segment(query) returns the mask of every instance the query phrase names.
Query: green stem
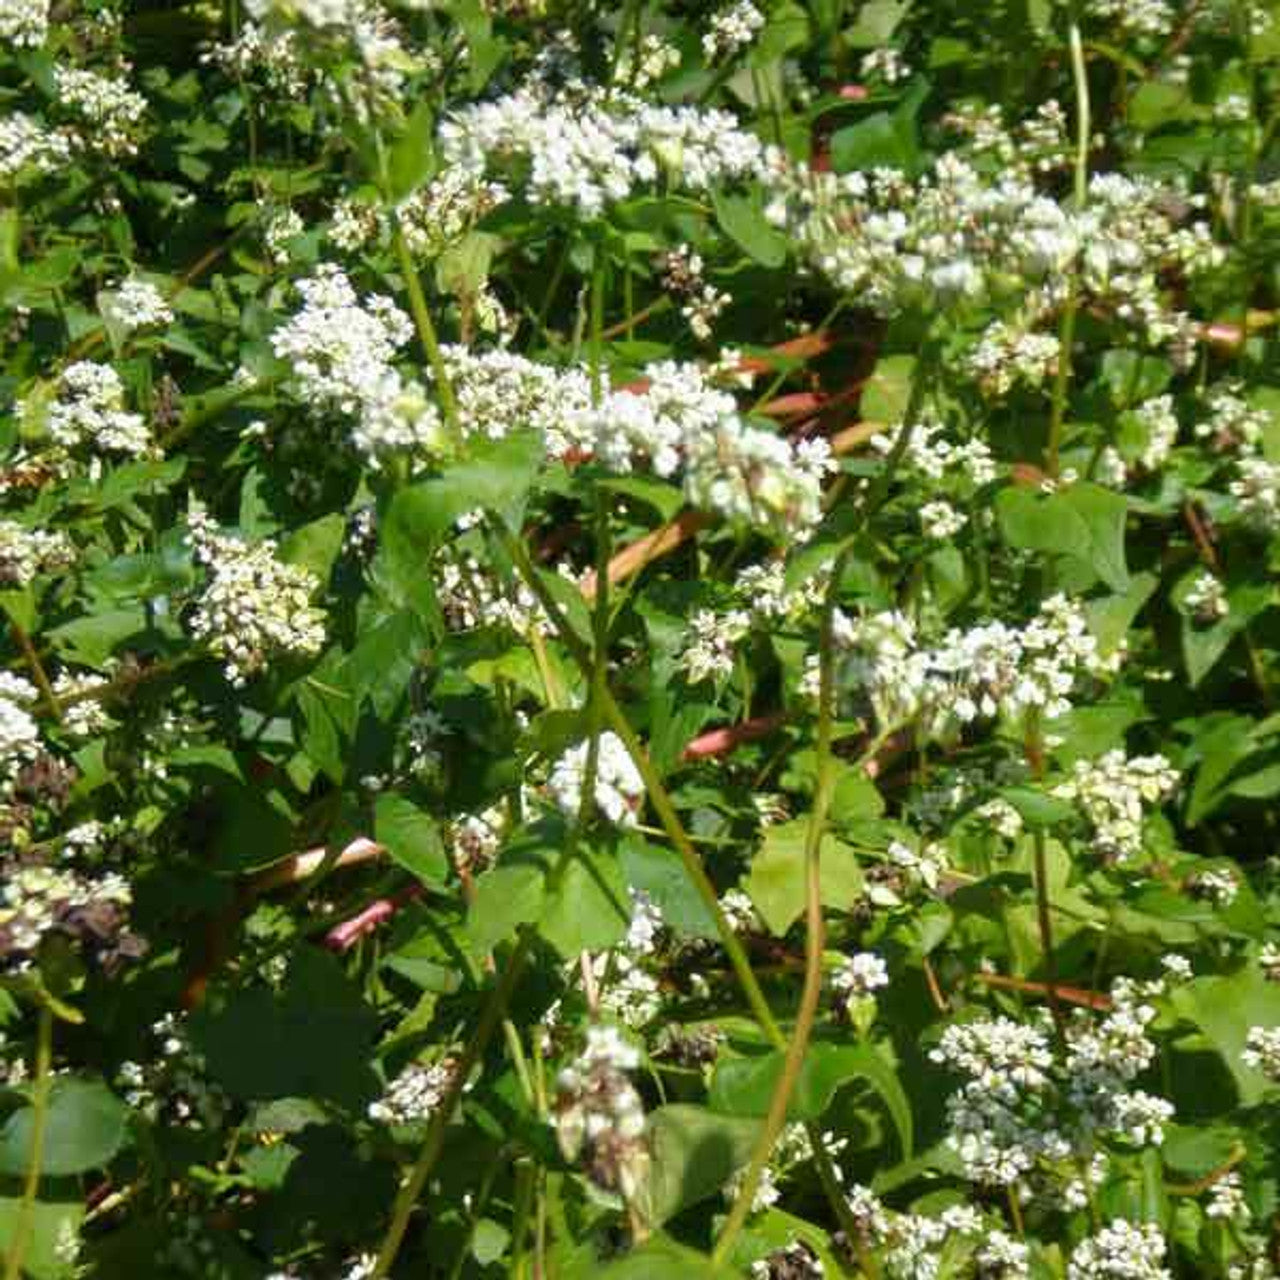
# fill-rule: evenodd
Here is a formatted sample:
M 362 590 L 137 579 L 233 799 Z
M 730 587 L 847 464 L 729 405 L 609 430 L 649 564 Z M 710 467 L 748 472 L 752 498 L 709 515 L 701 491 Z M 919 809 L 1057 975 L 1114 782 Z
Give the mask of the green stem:
M 723 946 L 755 1017 L 775 1047 L 784 1048 L 786 1043 L 751 968 L 747 955 L 719 905 L 719 898 L 677 814 L 670 795 L 626 717 L 604 681 L 599 695 L 605 720 L 623 742 L 640 773 L 661 826 L 679 854 L 694 888 L 714 919 Z M 592 678 L 592 652 L 577 635 L 554 597 L 549 593 L 520 540 L 502 528 L 501 533 L 513 562 L 543 607 L 571 657 L 588 678 Z
M 33 1229 L 40 1177 L 43 1164 L 49 1101 L 52 1079 L 52 1043 L 54 1015 L 51 1007 L 46 1003 L 41 1005 L 38 1016 L 36 1066 L 31 1099 L 32 1112 L 31 1141 L 23 1190 L 4 1273 L 5 1280 L 19 1280 Z
M 447 1128 L 452 1119 L 466 1082 L 485 1051 L 504 1014 L 531 949 L 533 934 L 528 931 L 522 933 L 484 1007 L 470 1039 L 457 1063 L 438 1107 L 433 1115 L 420 1153 L 397 1196 L 390 1221 L 371 1274 L 371 1280 L 385 1280 L 398 1254 L 414 1208 L 443 1150 Z
M 47 709 L 56 722 L 61 723 L 63 719 L 62 706 L 53 689 L 51 682 L 28 633 L 11 614 L 10 619 L 11 628 L 20 648 Z
M 1073 349 L 1079 300 L 1079 263 L 1073 269 L 1059 329 L 1059 363 L 1054 385 L 1048 438 L 1044 455 L 1045 472 L 1051 478 L 1056 478 L 1060 471 L 1060 450 L 1073 362 Z M 1091 127 L 1091 108 L 1086 64 L 1078 19 L 1073 5 L 1069 26 L 1068 41 L 1076 104 L 1076 149 L 1073 180 L 1073 204 L 1077 215 L 1086 207 L 1088 186 L 1088 163 Z
M 393 219 L 394 226 L 393 239 L 398 262 L 401 270 L 418 334 L 431 368 L 445 422 L 456 438 L 461 432 L 456 398 L 418 275 L 397 214 Z
M 763 1127 L 736 1198 L 712 1254 L 713 1263 L 724 1263 L 751 1210 L 759 1182 L 785 1121 L 789 1102 L 800 1072 L 816 1018 L 822 986 L 822 961 L 825 939 L 821 894 L 821 844 L 836 780 L 832 738 L 832 705 L 834 698 L 834 656 L 833 623 L 841 576 L 847 559 L 847 551 L 837 558 L 828 586 L 821 626 L 816 788 L 804 848 L 806 902 L 805 973 L 799 1007 L 781 1073 L 773 1091 Z

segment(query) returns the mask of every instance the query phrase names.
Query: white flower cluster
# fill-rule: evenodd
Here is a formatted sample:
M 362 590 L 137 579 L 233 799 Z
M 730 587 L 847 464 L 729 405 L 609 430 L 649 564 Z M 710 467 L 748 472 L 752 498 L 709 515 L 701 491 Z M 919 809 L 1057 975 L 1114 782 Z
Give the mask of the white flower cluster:
M 1130 416 L 1141 438 L 1137 460 L 1142 469 L 1148 472 L 1155 472 L 1164 466 L 1177 442 L 1180 427 L 1171 396 L 1162 395 L 1147 400 L 1135 407 Z
M 638 1051 L 622 1039 L 615 1027 L 594 1025 L 587 1028 L 587 1043 L 577 1061 L 559 1073 L 555 1123 L 559 1145 L 570 1162 L 585 1156 L 591 1178 L 606 1189 L 618 1190 L 626 1200 L 634 1200 L 642 1189 L 649 1166 L 649 1155 L 645 1142 L 645 1117 L 640 1096 L 625 1074 L 641 1064 Z
M 446 546 L 438 553 L 435 563 L 437 599 L 449 630 L 463 631 L 486 627 L 508 628 L 518 635 L 526 636 L 534 630 L 545 631 L 548 625 L 540 603 L 523 582 L 503 583 L 471 553 L 454 546 Z
M 47 37 L 49 18 L 49 0 L 0 0 L 0 40 L 12 46 L 34 48 L 42 45 Z
M 751 621 L 750 615 L 740 609 L 721 614 L 709 609 L 701 609 L 692 614 L 679 661 L 690 683 L 727 678 L 733 673 L 737 643 L 749 632 Z
M 1030 331 L 996 319 L 986 328 L 977 344 L 965 353 L 964 370 L 978 385 L 983 394 L 993 399 L 1003 399 L 1016 385 L 1038 390 L 1051 381 L 1057 372 L 1060 355 L 1060 342 L 1055 334 Z
M 1239 893 L 1239 883 L 1233 871 L 1225 868 L 1219 868 L 1195 872 L 1186 880 L 1186 887 L 1194 897 L 1212 902 L 1221 907 L 1230 906 Z
M 946 437 L 946 427 L 935 418 L 926 416 L 914 424 L 903 452 L 900 466 L 906 472 L 936 483 L 949 482 L 954 488 L 958 481 L 960 489 L 979 488 L 991 482 L 996 476 L 996 466 L 989 447 L 983 440 L 972 439 L 956 443 Z M 892 431 L 878 432 L 870 438 L 871 447 L 883 456 L 888 456 L 893 450 L 900 425 Z
M 110 716 L 97 697 L 91 696 L 106 688 L 109 683 L 106 677 L 95 673 L 62 671 L 54 678 L 52 687 L 56 698 L 72 700 L 62 708 L 62 727 L 65 733 L 74 739 L 87 739 L 101 734 L 114 724 Z
M 732 299 L 730 294 L 717 288 L 705 279 L 703 258 L 686 244 L 682 244 L 665 254 L 663 266 L 663 283 L 669 294 L 679 300 L 682 315 L 688 323 L 693 336 L 702 342 L 711 338 L 715 321 Z
M 136 153 L 139 127 L 147 108 L 146 100 L 132 89 L 125 79 L 114 79 L 80 68 L 54 67 L 54 80 L 58 102 L 79 121 L 80 126 L 75 135 L 77 145 L 111 159 L 128 157 Z
M 374 468 L 389 454 L 418 451 L 433 454 L 442 443 L 440 416 L 420 384 L 404 377 L 390 364 L 398 350 L 408 342 L 413 332 L 408 317 L 385 295 L 369 295 L 361 302 L 345 272 L 331 264 L 323 264 L 310 279 L 298 283 L 304 306 L 271 335 L 272 348 L 277 357 L 289 362 L 299 397 L 315 412 L 356 416 L 352 441 Z
M 605 732 L 599 736 L 597 756 L 594 800 L 596 809 L 609 821 L 620 826 L 635 826 L 645 790 L 643 780 L 625 745 L 613 732 Z M 571 820 L 576 819 L 582 808 L 582 788 L 585 778 L 590 742 L 585 741 L 567 751 L 554 766 L 547 784 L 548 794 L 556 806 Z
M 1230 609 L 1224 584 L 1215 574 L 1203 570 L 1192 581 L 1183 598 L 1183 605 L 1199 625 L 1210 625 L 1229 615 Z
M 616 84 L 629 86 L 634 91 L 641 91 L 655 84 L 669 72 L 680 66 L 683 57 L 679 48 L 653 33 L 646 33 L 636 46 L 629 44 L 622 50 L 617 60 L 613 79 Z
M 1245 1049 L 1241 1052 L 1241 1059 L 1244 1064 L 1262 1073 L 1274 1082 L 1280 1083 L 1280 1027 L 1254 1026 L 1248 1030 Z
M 1011 126 L 1006 124 L 1003 108 L 997 103 L 964 103 L 943 117 L 947 126 L 966 140 L 968 150 L 973 156 L 996 162 L 1000 170 L 1029 178 L 1038 173 L 1050 173 L 1065 166 L 1070 160 L 1070 144 L 1066 114 L 1058 100 L 1050 99 L 1039 105 L 1031 116 Z
M 10 111 L 0 118 L 0 179 L 7 183 L 14 183 L 25 174 L 34 176 L 54 172 L 69 160 L 71 152 L 70 142 L 65 134 L 49 130 L 31 116 L 19 111 Z
M 988 1228 L 977 1211 L 968 1205 L 952 1205 L 936 1216 L 911 1213 L 894 1213 L 867 1187 L 856 1184 L 847 1191 L 848 1207 L 864 1246 L 875 1249 L 887 1280 L 930 1280 L 945 1273 L 944 1263 L 954 1263 L 964 1250 L 973 1250 L 983 1245 L 997 1249 L 990 1256 L 1017 1259 L 1017 1249 L 1007 1249 L 1004 1233 Z M 1020 1280 L 1030 1273 L 1023 1267 L 1010 1269 L 1006 1264 L 1003 1270 L 991 1270 L 990 1275 Z
M 1171 1280 L 1171 1274 L 1163 1265 L 1167 1250 L 1166 1242 L 1158 1226 L 1148 1223 L 1134 1225 L 1122 1219 L 1114 1219 L 1109 1225 L 1084 1240 L 1073 1250 L 1068 1263 L 1067 1280 Z
M 626 91 L 596 89 L 578 83 L 559 93 L 536 81 L 500 99 L 463 108 L 441 125 L 440 142 L 444 162 L 482 174 L 495 165 L 528 166 L 524 193 L 533 204 L 570 207 L 586 220 L 599 217 L 607 205 L 625 199 L 641 187 L 656 185 L 664 174 L 672 187 L 695 194 L 757 175 L 762 168 L 763 146 L 727 112 L 688 106 L 658 106 Z
M 1230 482 L 1229 491 L 1235 499 L 1242 521 L 1263 533 L 1269 535 L 1280 529 L 1280 465 L 1258 456 L 1241 458 L 1237 464 L 1237 477 Z
M 125 390 L 118 373 L 109 365 L 91 361 L 79 361 L 66 367 L 58 380 L 55 399 L 46 407 L 47 430 L 57 444 L 68 449 L 87 447 L 92 453 L 113 453 L 136 457 L 147 453 L 152 447 L 151 435 L 142 416 L 124 408 Z M 35 400 L 24 402 L 23 412 L 28 418 L 37 412 Z
M 837 610 L 835 636 L 839 649 L 837 687 L 863 691 L 869 697 L 882 728 L 922 718 L 927 725 L 942 726 L 1001 715 L 1016 718 L 1033 709 L 1052 719 L 1070 710 L 1069 696 L 1082 675 L 1100 676 L 1115 669 L 1116 659 L 1104 659 L 1077 603 L 1060 594 L 1043 601 L 1038 615 L 1021 630 L 996 620 L 965 630 L 951 628 L 936 647 L 921 646 L 914 623 L 899 611 L 888 611 L 853 620 Z M 812 659 L 806 689 L 816 690 L 812 676 L 817 664 Z
M 301 216 L 286 204 L 280 204 L 273 200 L 258 200 L 258 207 L 261 224 L 262 241 L 271 262 L 277 266 L 284 266 L 290 261 L 292 241 L 304 232 L 305 225 Z
M 1241 396 L 1239 387 L 1233 384 L 1213 388 L 1207 398 L 1208 415 L 1195 424 L 1196 439 L 1208 441 L 1217 452 L 1256 452 L 1272 419 L 1270 412 L 1263 408 L 1254 408 Z
M 1114 749 L 1094 760 L 1075 761 L 1072 779 L 1055 787 L 1052 794 L 1078 804 L 1092 827 L 1092 835 L 1098 849 L 1106 857 L 1122 863 L 1134 861 L 1142 852 L 1145 807 L 1160 804 L 1172 794 L 1179 782 L 1179 774 L 1163 755 L 1128 757 L 1122 749 Z
M 1161 299 L 1160 274 L 1173 264 L 1190 273 L 1219 266 L 1223 255 L 1201 222 L 1186 230 L 1175 226 L 1168 212 L 1170 191 L 1157 183 L 1114 174 L 1094 175 L 1084 210 L 1070 210 L 1038 191 L 1028 177 L 1014 170 L 988 178 L 957 153 L 948 153 L 917 181 L 888 168 L 840 175 L 813 172 L 772 156 L 775 195 L 767 210 L 772 223 L 787 230 L 816 270 L 865 304 L 889 316 L 913 308 L 944 308 L 958 301 L 1007 296 L 1010 280 L 1022 281 L 1029 317 L 1054 310 L 1070 275 L 1075 270 L 1092 299 L 1132 323 L 1156 342 L 1188 339 L 1192 329 L 1185 316 L 1168 312 Z
M 120 874 L 110 873 L 97 878 L 87 877 L 74 869 L 31 864 L 17 867 L 8 872 L 0 889 L 0 950 L 12 964 L 16 953 L 30 953 L 36 950 L 45 936 L 56 929 L 70 913 L 100 905 L 127 907 L 132 899 L 128 882 Z
M 796 618 L 818 607 L 822 602 L 827 586 L 826 575 L 820 573 L 812 575 L 793 587 L 788 587 L 786 581 L 786 565 L 781 559 L 745 566 L 738 574 L 734 583 L 735 592 L 755 617 L 766 620 L 780 620 Z
M 948 541 L 967 524 L 968 517 L 959 511 L 949 501 L 938 499 L 920 505 L 918 513 L 922 533 L 925 538 L 935 541 Z
M 1116 24 L 1123 33 L 1133 36 L 1160 39 L 1170 35 L 1181 8 L 1170 0 L 1089 0 L 1084 9 L 1092 19 Z
M 404 1068 L 387 1087 L 382 1097 L 368 1106 L 369 1118 L 388 1124 L 406 1125 L 423 1121 L 429 1118 L 439 1106 L 453 1077 L 455 1067 L 450 1061 L 426 1065 L 414 1063 Z
M 266 87 L 289 98 L 303 97 L 308 84 L 309 72 L 301 57 L 297 33 L 291 29 L 271 30 L 256 22 L 244 22 L 234 41 L 214 45 L 202 58 L 202 62 L 216 64 L 232 77 L 246 79 L 259 72 Z
M 131 333 L 140 329 L 167 325 L 173 321 L 174 313 L 161 291 L 151 283 L 136 279 L 128 279 L 103 294 L 100 301 L 101 311 L 104 319 L 125 333 Z
M 753 1261 L 748 1274 L 752 1280 L 777 1280 L 780 1276 L 789 1280 L 821 1280 L 826 1274 L 825 1267 L 821 1260 L 803 1240 L 794 1240 L 763 1258 Z
M 661 1012 L 662 1000 L 659 982 L 645 967 L 644 961 L 656 952 L 664 920 L 660 910 L 646 893 L 630 889 L 632 916 L 627 935 L 622 945 L 591 958 L 591 969 L 599 991 L 599 1009 L 605 1015 L 633 1029 L 638 1029 L 653 1021 Z
M 577 367 L 561 370 L 502 349 L 474 352 L 460 345 L 446 345 L 442 351 L 455 396 L 464 433 L 498 440 L 519 429 L 533 429 L 545 439 L 548 455 L 558 459 L 583 446 L 573 422 L 591 409 L 591 380 L 585 368 Z
M 384 374 L 398 350 L 409 341 L 413 331 L 408 317 L 386 296 L 369 294 L 362 303 L 346 274 L 336 265 L 322 264 L 312 277 L 297 284 L 304 306 L 272 334 L 272 347 L 276 357 L 288 362 L 303 399 L 313 408 L 352 414 L 377 397 Z
M 502 184 L 487 181 L 473 171 L 463 168 L 449 168 L 403 201 L 395 211 L 411 253 L 416 257 L 433 258 L 464 237 L 479 220 L 510 198 Z
M 765 17 L 751 0 L 735 0 L 729 6 L 714 13 L 702 38 L 702 47 L 705 58 L 710 61 L 732 56 L 751 43 L 757 33 L 765 26 Z
M 889 984 L 888 968 L 882 958 L 873 952 L 860 952 L 851 956 L 843 957 L 830 979 L 831 986 L 840 996 L 845 1005 L 872 995 Z
M 474 874 L 490 866 L 500 850 L 505 822 L 505 815 L 500 807 L 493 806 L 480 813 L 466 815 L 453 824 L 449 832 L 449 843 L 453 862 L 459 870 Z
M 883 46 L 864 55 L 859 64 L 859 73 L 862 78 L 869 80 L 880 80 L 889 85 L 894 85 L 910 76 L 911 68 L 904 58 L 900 51 L 890 46 Z
M 67 568 L 75 559 L 75 549 L 65 534 L 27 528 L 9 519 L 0 518 L 0 587 L 21 587 L 30 583 L 38 573 Z
M 1068 1190 L 1082 1161 L 1098 1156 L 1097 1139 L 1108 1136 L 1136 1146 L 1159 1145 L 1174 1109 L 1166 1100 L 1132 1088 L 1132 1081 L 1152 1064 L 1156 1051 L 1145 1030 L 1157 1014 L 1147 997 L 1164 992 L 1162 982 L 1141 984 L 1120 980 L 1112 987 L 1113 1009 L 1100 1019 L 1080 1011 L 1068 1028 L 1065 1052 L 1055 1051 L 1046 1025 L 1019 1023 L 1005 1017 L 950 1026 L 929 1056 L 968 1078 L 948 1101 L 949 1145 L 957 1153 L 969 1178 L 983 1185 L 1029 1188 L 1033 1179 L 1057 1179 L 1060 1191 Z
M 9 790 L 19 767 L 39 754 L 41 743 L 38 725 L 27 710 L 36 700 L 36 688 L 26 680 L 7 672 L 0 672 L 0 796 Z
M 208 570 L 208 579 L 189 621 L 192 633 L 224 661 L 227 679 L 237 688 L 264 669 L 275 656 L 311 657 L 318 653 L 325 641 L 324 613 L 309 602 L 321 584 L 309 570 L 277 560 L 275 541 L 268 539 L 253 544 L 218 532 L 209 517 L 198 511 L 189 518 L 191 539 L 197 561 Z

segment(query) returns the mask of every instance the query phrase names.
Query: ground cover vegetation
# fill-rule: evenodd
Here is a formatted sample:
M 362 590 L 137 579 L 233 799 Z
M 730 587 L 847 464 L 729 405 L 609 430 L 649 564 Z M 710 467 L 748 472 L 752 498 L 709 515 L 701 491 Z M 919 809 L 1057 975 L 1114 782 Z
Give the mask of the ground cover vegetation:
M 721 6 L 664 0 L 198 0 L 0 0 L 0 1239 L 4 1279 L 476 1277 L 1263 1280 L 1280 1269 L 1280 340 L 1280 6 L 1260 0 L 729 0 Z

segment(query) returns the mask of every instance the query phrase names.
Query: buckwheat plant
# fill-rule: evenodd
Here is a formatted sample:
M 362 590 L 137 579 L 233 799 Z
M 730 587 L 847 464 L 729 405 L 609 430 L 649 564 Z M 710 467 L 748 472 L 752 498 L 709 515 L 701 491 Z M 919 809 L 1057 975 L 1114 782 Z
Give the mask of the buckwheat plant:
M 0 1 L 0 1280 L 589 1277 L 911 1280 L 1262 1279 L 1278 1274 L 1280 1153 L 1280 11 L 1271 0 L 1038 0 L 1034 4 L 815 0 L 253 0 L 178 6 Z

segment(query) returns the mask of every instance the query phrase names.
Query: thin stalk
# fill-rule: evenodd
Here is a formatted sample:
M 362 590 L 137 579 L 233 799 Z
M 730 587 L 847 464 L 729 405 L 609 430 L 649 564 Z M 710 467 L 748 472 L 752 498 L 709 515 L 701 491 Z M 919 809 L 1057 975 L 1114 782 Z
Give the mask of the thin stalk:
M 460 433 L 457 403 L 450 378 L 441 351 L 437 335 L 415 266 L 397 214 L 393 221 L 394 228 L 393 237 L 397 258 L 404 281 L 419 338 L 431 368 L 446 425 L 455 437 Z
M 766 1001 L 741 944 L 720 907 L 719 898 L 677 814 L 671 797 L 626 717 L 605 682 L 599 693 L 605 720 L 622 741 L 640 773 L 661 826 L 679 854 L 693 886 L 714 919 L 720 939 L 755 1018 L 775 1047 L 784 1049 L 787 1044 Z M 554 597 L 549 593 L 519 540 L 502 529 L 508 552 L 518 571 L 538 598 L 571 657 L 589 679 L 592 671 L 592 654 L 574 630 Z
M 414 1208 L 443 1150 L 446 1133 L 467 1080 L 484 1053 L 503 1016 L 531 950 L 533 934 L 526 930 L 521 935 L 483 1009 L 471 1037 L 455 1067 L 438 1107 L 433 1115 L 420 1153 L 396 1197 L 391 1218 L 371 1274 L 371 1280 L 385 1280 L 398 1254 Z
M 26 630 L 11 615 L 10 620 L 11 628 L 21 650 L 45 705 L 52 717 L 60 724 L 63 719 L 62 706 L 54 691 L 48 675 Z
M 6 1260 L 4 1280 L 20 1280 L 33 1228 L 41 1170 L 43 1165 L 51 1086 L 52 1043 L 54 1014 L 51 1007 L 46 1003 L 41 1005 L 38 1016 L 36 1066 L 31 1100 L 32 1112 L 31 1141 L 22 1195 L 10 1248 Z
M 1050 478 L 1056 478 L 1060 470 L 1060 453 L 1067 398 L 1072 372 L 1072 355 L 1079 302 L 1079 267 L 1073 269 L 1059 329 L 1059 363 L 1053 391 L 1049 431 L 1044 456 L 1045 471 Z M 1073 180 L 1073 202 L 1076 213 L 1082 212 L 1087 202 L 1089 149 L 1091 129 L 1091 108 L 1086 64 L 1078 17 L 1073 4 L 1069 24 L 1068 41 L 1076 105 L 1076 149 Z
M 513 1214 L 511 1258 L 508 1273 L 512 1280 L 522 1280 L 525 1275 L 525 1243 L 528 1232 L 528 1222 L 534 1198 L 536 1167 L 530 1160 L 521 1160 L 516 1163 L 516 1195 Z
M 462 1244 L 449 1274 L 449 1280 L 459 1280 L 462 1274 L 474 1240 L 477 1227 L 487 1207 L 498 1172 L 506 1166 L 506 1150 L 499 1151 L 488 1167 L 472 1204 L 469 1224 Z
M 821 896 L 821 844 L 835 784 L 835 761 L 832 749 L 832 705 L 834 694 L 833 621 L 840 580 L 848 552 L 838 557 L 831 574 L 823 612 L 820 639 L 819 710 L 817 736 L 817 782 L 804 848 L 806 901 L 805 975 L 797 1014 L 780 1075 L 772 1095 L 763 1128 L 727 1220 L 712 1253 L 713 1264 L 725 1261 L 751 1210 L 759 1182 L 786 1119 L 787 1111 L 803 1062 L 817 1014 L 822 984 L 822 960 L 825 938 Z

